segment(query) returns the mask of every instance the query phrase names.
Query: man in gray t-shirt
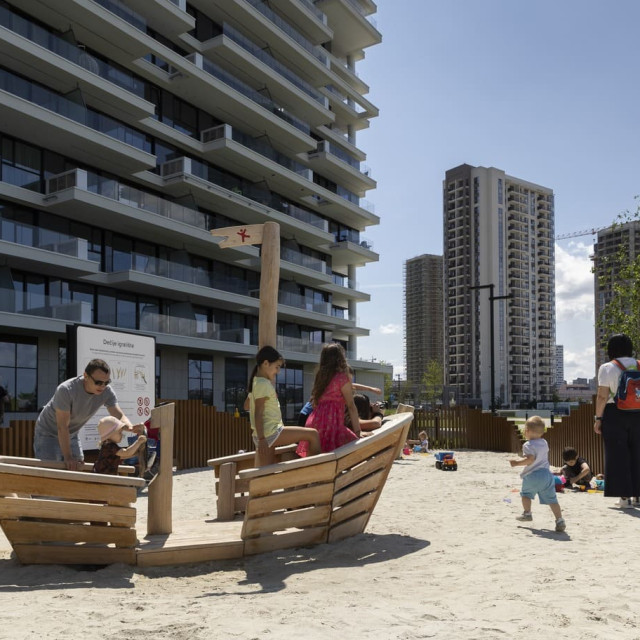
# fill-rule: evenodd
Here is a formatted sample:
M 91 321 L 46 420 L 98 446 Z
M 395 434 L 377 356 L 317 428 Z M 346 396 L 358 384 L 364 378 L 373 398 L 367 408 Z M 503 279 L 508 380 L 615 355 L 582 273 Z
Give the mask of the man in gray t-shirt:
M 77 470 L 81 465 L 84 457 L 79 439 L 79 432 L 83 425 L 104 405 L 109 413 L 127 425 L 131 426 L 136 433 L 144 434 L 144 425 L 132 425 L 119 406 L 116 395 L 109 385 L 110 367 L 104 360 L 94 359 L 87 364 L 83 375 L 69 379 L 59 385 L 54 395 L 41 412 L 36 422 L 34 437 L 34 451 L 36 457 L 45 460 L 64 461 L 68 470 Z

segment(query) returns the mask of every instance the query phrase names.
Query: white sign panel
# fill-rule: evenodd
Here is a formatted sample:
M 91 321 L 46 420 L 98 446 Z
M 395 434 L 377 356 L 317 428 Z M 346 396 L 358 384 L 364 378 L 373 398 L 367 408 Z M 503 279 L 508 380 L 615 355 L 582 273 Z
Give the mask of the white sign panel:
M 106 361 L 110 368 L 111 387 L 117 397 L 119 406 L 133 424 L 149 420 L 151 410 L 155 405 L 155 338 L 146 336 L 86 326 L 77 326 L 76 331 L 76 361 L 77 375 L 82 375 L 89 361 L 96 358 Z M 97 423 L 102 417 L 109 415 L 104 406 L 80 431 L 80 439 L 83 449 L 99 449 Z

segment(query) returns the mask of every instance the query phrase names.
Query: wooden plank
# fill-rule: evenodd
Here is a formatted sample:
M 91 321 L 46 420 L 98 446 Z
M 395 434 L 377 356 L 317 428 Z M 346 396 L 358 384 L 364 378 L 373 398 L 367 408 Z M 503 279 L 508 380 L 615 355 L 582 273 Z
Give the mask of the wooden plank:
M 385 467 L 395 459 L 395 450 L 391 449 L 381 454 L 367 460 L 356 466 L 346 470 L 342 474 L 337 477 L 334 490 L 339 491 L 354 482 L 377 470 Z
M 251 555 L 283 549 L 316 545 L 321 544 L 327 541 L 327 527 L 319 527 L 269 535 L 254 538 L 246 539 L 244 543 L 244 555 Z
M 17 464 L 0 463 L 0 474 L 11 474 L 53 479 L 72 480 L 80 482 L 95 483 L 113 486 L 145 487 L 145 480 L 141 478 L 107 475 L 55 469 L 34 467 Z
M 336 461 L 337 457 L 335 452 L 329 452 L 303 458 L 298 458 L 291 460 L 287 460 L 269 465 L 240 471 L 239 475 L 241 479 L 251 479 L 263 476 L 271 476 L 279 473 L 305 467 L 311 467 L 332 461 Z
M 201 563 L 211 561 L 242 558 L 244 551 L 244 543 L 240 540 L 233 542 L 227 542 L 213 543 L 209 542 L 194 546 L 170 548 L 166 549 L 138 549 L 137 554 L 137 565 L 141 567 L 167 566 L 194 563 Z
M 114 505 L 125 506 L 137 502 L 137 490 L 133 487 L 115 487 L 97 483 L 78 482 L 74 480 L 63 480 L 11 474 L 2 474 L 2 490 L 37 496 L 44 496 L 77 500 L 104 502 Z
M 365 513 L 370 513 L 375 502 L 376 494 L 374 493 L 368 493 L 340 507 L 333 511 L 331 518 L 331 527 L 358 514 Z
M 117 563 L 122 563 L 132 565 L 136 565 L 136 549 L 122 549 L 107 547 L 48 545 L 24 545 L 20 544 L 14 546 L 14 550 L 20 562 L 24 564 L 86 564 L 105 565 Z
M 234 463 L 228 462 L 220 465 L 220 478 L 218 484 L 217 517 L 220 520 L 232 520 L 235 513 L 235 488 L 236 466 Z
M 24 517 L 85 522 L 110 522 L 114 524 L 126 526 L 135 526 L 136 516 L 135 508 L 84 503 L 80 503 L 28 498 L 0 498 L 0 519 L 13 519 Z
M 241 535 L 243 539 L 254 536 L 259 534 L 268 533 L 294 528 L 313 527 L 324 526 L 328 527 L 332 510 L 330 505 L 324 505 L 322 506 L 312 507 L 291 511 L 284 511 L 266 516 L 262 517 L 250 518 L 245 519 Z
M 103 544 L 114 544 L 118 547 L 132 547 L 136 546 L 137 536 L 135 529 L 131 528 L 126 528 L 80 524 L 67 524 L 47 522 L 8 520 L 2 520 L 0 524 L 6 536 L 12 544 L 28 544 L 42 542 L 61 542 Z
M 251 497 L 267 494 L 274 490 L 292 488 L 290 487 L 333 481 L 335 475 L 336 463 L 334 459 L 329 462 L 298 468 L 288 471 L 251 479 L 249 489 Z M 280 464 L 285 465 L 290 464 L 285 462 Z
M 66 466 L 64 462 L 52 461 L 47 461 L 34 458 L 30 458 L 11 456 L 0 456 L 0 463 L 14 464 L 39 468 L 46 468 L 62 470 L 66 470 Z M 135 472 L 135 467 L 133 466 L 120 464 L 118 468 L 119 475 L 128 475 Z M 84 463 L 79 471 L 88 472 L 92 472 L 93 467 L 93 463 Z
M 402 433 L 402 428 L 393 429 L 382 437 L 373 436 L 363 439 L 358 443 L 362 445 L 351 453 L 339 456 L 337 468 L 338 473 L 348 468 L 353 466 L 359 462 L 368 458 L 378 452 L 382 452 L 388 448 L 395 448 Z M 366 441 L 371 440 L 371 442 Z
M 343 522 L 334 527 L 331 527 L 328 534 L 328 542 L 332 543 L 364 532 L 370 513 L 366 513 L 351 519 Z
M 259 497 L 252 497 L 248 502 L 246 509 L 246 517 L 254 517 L 261 514 L 269 513 L 275 510 L 284 509 L 293 509 L 316 504 L 331 503 L 334 491 L 334 484 L 331 482 L 294 490 L 281 492 Z
M 215 458 L 207 460 L 207 465 L 213 467 L 214 469 L 218 468 L 223 464 L 227 462 L 236 462 L 248 461 L 253 463 L 255 459 L 255 453 L 251 452 Z M 295 453 L 298 445 L 296 444 L 290 444 L 292 445 L 277 446 L 275 452 L 276 460 L 291 453 Z M 244 467 L 247 468 L 253 468 L 253 464 L 251 467 Z
M 335 493 L 332 507 L 337 508 L 358 497 L 365 494 L 379 489 L 385 478 L 384 471 L 381 470 L 364 478 L 364 479 L 350 485 L 342 491 Z

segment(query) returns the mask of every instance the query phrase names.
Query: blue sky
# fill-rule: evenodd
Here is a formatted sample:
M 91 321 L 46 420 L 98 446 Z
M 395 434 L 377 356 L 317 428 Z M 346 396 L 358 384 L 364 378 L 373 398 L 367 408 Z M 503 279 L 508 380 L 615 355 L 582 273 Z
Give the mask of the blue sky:
M 406 259 L 425 253 L 442 254 L 442 180 L 446 170 L 463 163 L 497 167 L 511 175 L 554 189 L 556 235 L 609 225 L 622 211 L 636 209 L 640 147 L 640 101 L 638 25 L 640 21 L 640 2 L 630 0 L 379 0 L 375 20 L 384 42 L 368 50 L 357 71 L 372 88 L 368 98 L 380 108 L 380 116 L 372 120 L 370 129 L 359 134 L 358 146 L 364 150 L 378 188 L 367 195 L 382 223 L 362 234 L 372 242 L 381 260 L 358 271 L 359 288 L 371 293 L 371 302 L 358 305 L 358 323 L 371 329 L 371 337 L 359 339 L 359 358 L 389 361 L 403 377 L 403 264 Z M 589 256 L 595 236 L 588 235 L 556 242 L 556 285 L 557 343 L 565 345 L 565 379 L 594 376 L 593 281 Z

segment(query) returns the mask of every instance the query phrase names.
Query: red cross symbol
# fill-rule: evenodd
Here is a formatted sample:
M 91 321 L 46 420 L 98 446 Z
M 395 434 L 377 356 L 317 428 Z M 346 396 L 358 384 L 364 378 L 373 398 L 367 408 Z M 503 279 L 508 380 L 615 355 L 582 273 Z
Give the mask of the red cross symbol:
M 244 243 L 247 238 L 250 238 L 250 235 L 247 233 L 245 227 L 238 232 L 237 233 L 241 238 L 242 242 Z

